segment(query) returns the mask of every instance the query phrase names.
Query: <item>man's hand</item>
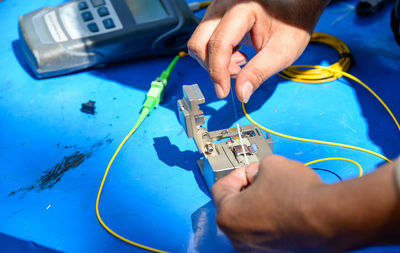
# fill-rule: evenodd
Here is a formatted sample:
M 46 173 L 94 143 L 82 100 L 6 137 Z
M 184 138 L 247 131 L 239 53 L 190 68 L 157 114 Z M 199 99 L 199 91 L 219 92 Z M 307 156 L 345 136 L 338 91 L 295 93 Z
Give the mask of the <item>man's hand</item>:
M 307 212 L 306 199 L 310 192 L 314 192 L 326 186 L 314 171 L 300 163 L 280 156 L 272 155 L 262 160 L 261 164 L 255 164 L 237 169 L 225 177 L 216 182 L 212 189 L 212 192 L 217 209 L 217 223 L 230 239 L 235 248 L 241 251 L 252 251 L 257 250 L 261 251 L 278 249 L 282 250 L 295 250 L 317 246 L 318 240 L 313 241 L 319 233 L 309 221 Z
M 202 21 L 193 34 L 188 43 L 189 53 L 208 71 L 213 82 L 218 98 L 225 98 L 230 92 L 230 77 L 236 77 L 236 93 L 240 101 L 247 102 L 252 94 L 267 78 L 290 65 L 301 55 L 308 43 L 313 29 L 328 1 L 324 0 L 214 0 L 208 9 Z M 246 64 L 247 57 L 235 49 L 240 42 L 253 46 L 258 53 Z
M 331 185 L 324 184 L 312 169 L 296 161 L 290 160 L 280 156 L 270 155 L 262 160 L 259 164 L 253 164 L 237 169 L 215 183 L 212 189 L 212 193 L 217 210 L 217 223 L 230 239 L 234 247 L 241 251 L 260 251 L 275 250 L 292 252 L 301 250 L 323 252 L 343 252 L 347 250 L 368 246 L 400 243 L 400 194 L 396 184 L 394 164 L 386 164 L 367 176 Z

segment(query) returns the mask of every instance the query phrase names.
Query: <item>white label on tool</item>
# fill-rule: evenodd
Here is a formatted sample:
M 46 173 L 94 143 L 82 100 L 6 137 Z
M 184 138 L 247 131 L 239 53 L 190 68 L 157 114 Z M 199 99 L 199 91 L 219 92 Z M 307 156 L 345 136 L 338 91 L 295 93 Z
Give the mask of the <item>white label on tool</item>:
M 68 40 L 67 36 L 66 35 L 62 29 L 58 21 L 55 11 L 52 11 L 43 16 L 47 27 L 49 31 L 55 42 L 63 42 Z
M 73 40 L 74 39 L 79 39 L 81 38 L 89 35 L 89 33 L 84 30 L 81 25 L 80 18 L 80 14 L 81 13 L 77 12 L 78 7 L 76 2 L 72 2 L 74 3 L 68 4 L 60 8 L 59 11 L 60 18 L 67 32 Z

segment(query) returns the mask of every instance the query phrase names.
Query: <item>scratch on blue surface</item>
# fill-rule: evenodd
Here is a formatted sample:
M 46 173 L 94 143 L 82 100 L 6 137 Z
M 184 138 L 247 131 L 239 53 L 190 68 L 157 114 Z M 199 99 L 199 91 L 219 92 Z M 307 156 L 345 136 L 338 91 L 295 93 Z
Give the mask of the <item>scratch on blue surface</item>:
M 82 163 L 93 155 L 97 150 L 100 147 L 105 143 L 111 143 L 112 139 L 106 137 L 92 145 L 88 151 L 76 151 L 70 155 L 64 156 L 60 162 L 56 163 L 53 167 L 42 172 L 42 174 L 35 184 L 30 185 L 22 187 L 9 193 L 8 197 L 14 196 L 18 193 L 23 193 L 20 198 L 23 198 L 27 192 L 31 191 L 36 189 L 37 192 L 47 189 L 51 188 L 61 180 L 65 173 L 72 169 L 79 167 Z M 65 149 L 73 148 L 77 147 L 74 145 L 72 146 L 64 146 Z

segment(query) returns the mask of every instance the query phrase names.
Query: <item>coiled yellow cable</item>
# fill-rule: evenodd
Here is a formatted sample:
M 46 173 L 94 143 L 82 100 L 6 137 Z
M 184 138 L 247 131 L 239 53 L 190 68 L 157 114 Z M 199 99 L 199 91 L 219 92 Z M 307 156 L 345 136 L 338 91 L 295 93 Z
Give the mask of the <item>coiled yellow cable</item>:
M 347 72 L 351 66 L 352 58 L 351 53 L 349 49 L 345 43 L 341 40 L 331 35 L 325 33 L 315 32 L 312 35 L 310 42 L 313 43 L 322 43 L 332 47 L 341 55 L 339 61 L 329 66 L 330 71 L 325 71 L 327 70 L 321 68 L 311 69 L 304 70 L 302 66 L 298 65 L 293 65 L 282 71 L 278 75 L 286 79 L 299 82 L 308 83 L 322 83 L 331 81 L 335 80 L 339 78 L 343 75 L 341 72 Z

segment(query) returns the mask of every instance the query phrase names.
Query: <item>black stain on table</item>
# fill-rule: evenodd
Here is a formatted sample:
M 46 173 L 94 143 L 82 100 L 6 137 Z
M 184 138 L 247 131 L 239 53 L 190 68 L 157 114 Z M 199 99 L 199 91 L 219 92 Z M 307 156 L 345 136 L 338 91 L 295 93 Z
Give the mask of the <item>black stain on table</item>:
M 18 193 L 21 192 L 25 192 L 33 190 L 36 187 L 33 185 L 25 187 L 23 187 L 19 188 L 21 189 L 15 190 L 13 191 L 8 194 L 8 197 L 13 196 Z
M 85 151 L 78 150 L 69 155 L 65 156 L 57 163 L 53 167 L 42 172 L 42 174 L 35 184 L 30 185 L 22 187 L 9 193 L 8 197 L 14 196 L 18 193 L 22 193 L 24 194 L 20 197 L 24 197 L 27 192 L 34 190 L 37 192 L 43 191 L 42 190 L 51 188 L 60 181 L 65 174 L 72 169 L 79 167 L 82 163 L 93 155 L 97 150 L 101 146 L 106 143 L 110 144 L 113 140 L 107 137 L 97 142 L 90 147 L 89 150 Z M 65 150 L 75 146 L 65 146 Z
M 91 157 L 93 153 L 91 152 L 87 152 L 75 151 L 72 155 L 66 156 L 58 163 L 52 168 L 48 170 L 44 171 L 42 176 L 40 176 L 39 182 L 37 185 L 37 190 L 39 191 L 44 189 L 51 188 L 60 181 L 62 177 L 66 172 L 79 166 L 87 159 Z

